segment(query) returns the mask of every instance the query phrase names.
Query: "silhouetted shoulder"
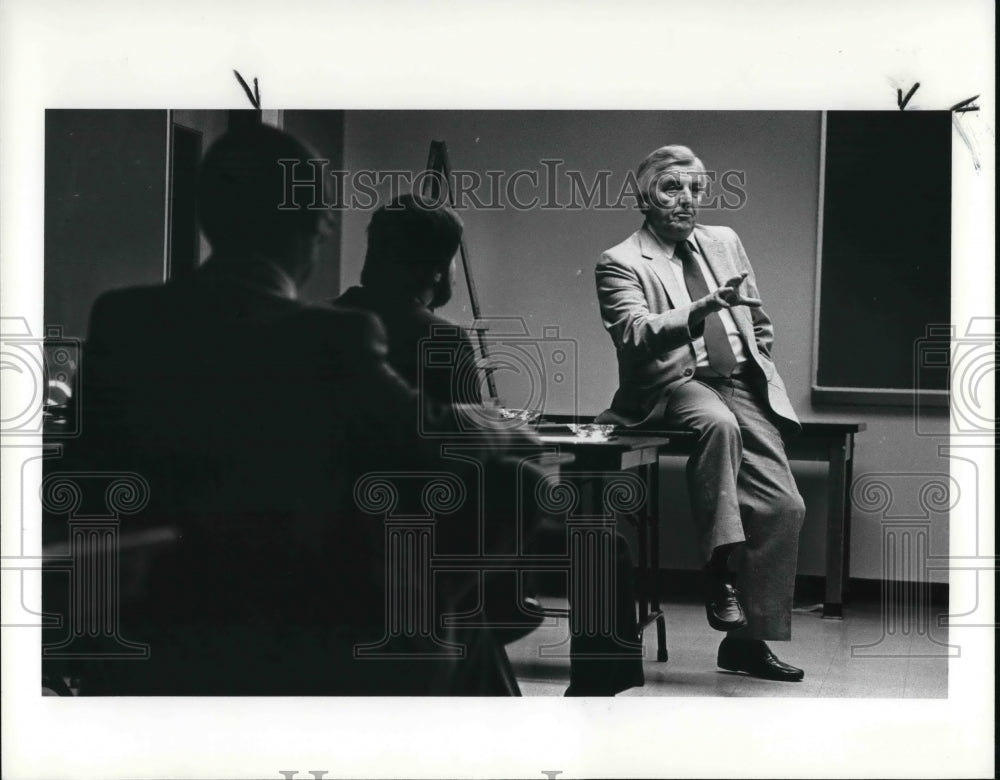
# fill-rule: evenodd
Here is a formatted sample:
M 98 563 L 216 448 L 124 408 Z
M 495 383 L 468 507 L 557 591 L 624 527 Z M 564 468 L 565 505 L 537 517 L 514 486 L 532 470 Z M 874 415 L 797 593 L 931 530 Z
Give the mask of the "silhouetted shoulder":
M 360 335 L 373 333 L 377 335 L 382 335 L 382 327 L 377 317 L 370 313 L 359 309 L 323 304 L 305 305 L 298 316 L 300 320 L 345 333 Z
M 322 304 L 302 306 L 288 322 L 304 337 L 321 342 L 334 351 L 361 354 L 375 354 L 383 358 L 386 353 L 386 335 L 378 318 L 367 312 L 356 309 Z
M 91 312 L 91 323 L 102 324 L 104 320 L 126 315 L 131 316 L 138 316 L 145 312 L 149 312 L 151 308 L 159 308 L 165 289 L 165 285 L 152 285 L 140 287 L 122 288 L 108 291 L 101 294 L 94 303 Z
M 177 282 L 169 282 L 164 284 L 116 289 L 105 292 L 98 297 L 91 308 L 87 336 L 87 346 L 94 349 L 100 346 L 112 346 L 129 347 L 136 344 L 143 344 L 158 347 L 176 333 L 178 321 L 195 321 L 199 312 L 176 296 Z

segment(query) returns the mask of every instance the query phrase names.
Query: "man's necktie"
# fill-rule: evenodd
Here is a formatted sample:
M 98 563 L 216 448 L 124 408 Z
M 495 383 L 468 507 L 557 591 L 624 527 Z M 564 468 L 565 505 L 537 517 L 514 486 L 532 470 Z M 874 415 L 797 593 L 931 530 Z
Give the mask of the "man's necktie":
M 712 369 L 723 376 L 729 377 L 736 365 L 736 359 L 723 323 L 719 313 L 713 312 L 705 318 L 703 335 L 709 363 Z M 675 254 L 682 262 L 684 279 L 692 302 L 709 295 L 709 290 L 697 260 L 693 255 L 686 241 L 681 241 L 676 244 Z

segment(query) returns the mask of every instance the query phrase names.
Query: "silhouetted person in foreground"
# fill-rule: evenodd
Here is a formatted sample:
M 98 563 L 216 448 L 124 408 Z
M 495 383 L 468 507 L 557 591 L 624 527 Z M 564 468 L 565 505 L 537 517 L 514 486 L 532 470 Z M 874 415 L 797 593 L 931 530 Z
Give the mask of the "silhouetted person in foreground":
M 386 603 L 386 528 L 377 510 L 354 494 L 360 477 L 373 472 L 407 472 L 437 468 L 439 443 L 417 432 L 416 418 L 430 431 L 446 432 L 455 426 L 455 412 L 422 400 L 389 366 L 381 324 L 367 313 L 298 302 L 297 291 L 313 269 L 324 233 L 325 213 L 307 208 L 313 193 L 292 193 L 287 204 L 280 159 L 305 162 L 314 155 L 292 136 L 265 125 L 233 129 L 207 151 L 199 177 L 199 219 L 213 252 L 192 275 L 162 285 L 108 292 L 93 307 L 82 371 L 83 436 L 75 456 L 90 468 L 135 472 L 149 482 L 150 504 L 141 516 L 123 523 L 123 532 L 152 525 L 172 529 L 177 539 L 172 551 L 153 563 L 143 604 L 124 622 L 124 636 L 151 645 L 150 660 L 95 662 L 81 692 L 194 695 L 504 694 L 510 691 L 502 677 L 497 644 L 486 630 L 448 637 L 467 646 L 464 659 L 437 653 L 440 643 L 423 633 L 391 646 L 432 657 L 357 658 L 359 645 L 377 645 L 385 636 L 391 609 Z M 500 440 L 531 444 L 527 437 L 482 432 L 477 453 L 487 463 Z M 469 520 L 460 513 L 439 518 L 435 530 L 441 540 L 466 531 Z M 413 603 L 432 596 L 416 589 Z

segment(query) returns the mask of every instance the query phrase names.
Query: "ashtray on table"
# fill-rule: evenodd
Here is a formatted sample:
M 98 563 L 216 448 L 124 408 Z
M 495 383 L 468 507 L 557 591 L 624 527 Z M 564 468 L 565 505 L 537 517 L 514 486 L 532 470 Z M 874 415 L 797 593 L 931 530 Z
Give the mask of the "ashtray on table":
M 614 424 L 605 424 L 588 423 L 584 424 L 569 424 L 568 426 L 572 432 L 577 438 L 585 440 L 602 441 L 609 439 L 613 433 L 615 428 Z
M 530 425 L 536 424 L 541 416 L 541 411 L 537 410 L 521 409 L 508 409 L 501 406 L 498 410 L 501 419 L 521 422 Z

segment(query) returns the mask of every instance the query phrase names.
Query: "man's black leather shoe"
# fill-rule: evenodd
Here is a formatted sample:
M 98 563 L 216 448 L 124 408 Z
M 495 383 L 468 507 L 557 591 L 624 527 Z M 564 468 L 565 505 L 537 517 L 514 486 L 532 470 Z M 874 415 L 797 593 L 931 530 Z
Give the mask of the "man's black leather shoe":
M 738 598 L 738 591 L 728 580 L 727 575 L 719 573 L 706 566 L 705 573 L 707 581 L 706 611 L 709 624 L 713 629 L 721 631 L 731 631 L 745 627 L 747 623 L 745 612 Z
M 737 640 L 727 637 L 720 644 L 718 655 L 718 666 L 726 670 L 744 672 L 759 678 L 778 681 L 801 681 L 804 677 L 804 671 L 779 660 L 762 640 Z

